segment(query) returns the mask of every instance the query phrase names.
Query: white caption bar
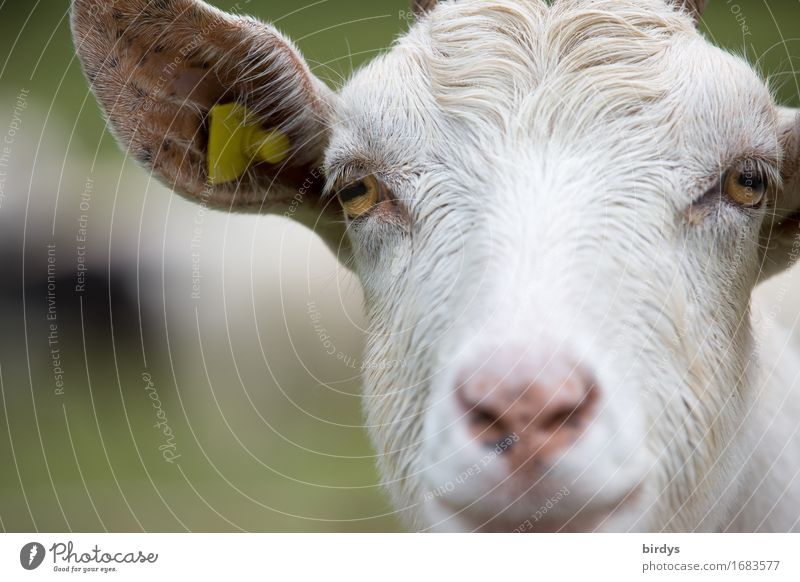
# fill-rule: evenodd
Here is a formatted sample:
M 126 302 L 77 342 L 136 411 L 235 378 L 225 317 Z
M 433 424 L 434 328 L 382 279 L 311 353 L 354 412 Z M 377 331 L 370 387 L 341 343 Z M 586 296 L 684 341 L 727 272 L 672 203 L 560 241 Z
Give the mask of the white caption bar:
M 253 534 L 7 534 L 0 536 L 0 580 L 101 579 L 125 581 L 185 579 L 186 575 L 196 574 L 204 579 L 247 580 L 255 578 L 267 580 L 383 581 L 474 580 L 483 582 L 494 579 L 525 580 L 719 580 L 800 581 L 800 537 L 796 535 L 637 535 L 477 535 Z

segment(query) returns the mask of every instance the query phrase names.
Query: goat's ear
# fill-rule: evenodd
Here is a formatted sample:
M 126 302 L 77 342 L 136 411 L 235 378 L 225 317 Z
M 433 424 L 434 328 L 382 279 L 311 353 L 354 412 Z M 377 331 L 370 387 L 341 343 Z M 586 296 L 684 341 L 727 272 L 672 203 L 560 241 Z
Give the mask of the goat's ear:
M 700 20 L 704 12 L 709 0 L 670 0 L 670 3 L 674 4 L 694 17 L 696 21 Z
M 274 28 L 250 18 L 228 15 L 198 0 L 129 0 L 114 2 L 103 0 L 73 0 L 72 27 L 77 52 L 91 86 L 117 139 L 130 154 L 171 189 L 214 207 L 270 212 L 314 209 L 313 223 L 328 214 L 320 198 L 322 179 L 319 170 L 326 144 L 334 94 L 311 73 L 297 49 Z M 339 209 L 331 209 L 329 223 L 339 222 Z
M 412 0 L 411 4 L 413 12 L 418 16 L 420 16 L 431 10 L 437 4 L 437 0 Z
M 773 204 L 770 212 L 762 227 L 761 246 L 763 254 L 761 279 L 765 279 L 781 271 L 795 263 L 800 255 L 800 111 L 786 108 L 778 108 L 778 138 L 781 144 L 782 156 L 781 169 L 782 185 Z

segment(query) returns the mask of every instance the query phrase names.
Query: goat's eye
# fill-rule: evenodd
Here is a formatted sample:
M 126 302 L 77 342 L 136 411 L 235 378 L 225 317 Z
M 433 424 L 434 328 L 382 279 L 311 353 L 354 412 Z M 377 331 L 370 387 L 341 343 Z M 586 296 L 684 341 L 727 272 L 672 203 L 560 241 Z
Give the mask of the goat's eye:
M 725 176 L 724 181 L 724 193 L 735 203 L 745 207 L 756 207 L 762 202 L 766 195 L 769 187 L 767 179 L 754 162 L 751 161 L 743 163 L 739 168 L 729 170 Z
M 357 218 L 365 214 L 375 206 L 380 200 L 380 186 L 376 178 L 369 176 L 356 182 L 352 183 L 337 192 L 338 198 L 344 210 L 350 218 Z

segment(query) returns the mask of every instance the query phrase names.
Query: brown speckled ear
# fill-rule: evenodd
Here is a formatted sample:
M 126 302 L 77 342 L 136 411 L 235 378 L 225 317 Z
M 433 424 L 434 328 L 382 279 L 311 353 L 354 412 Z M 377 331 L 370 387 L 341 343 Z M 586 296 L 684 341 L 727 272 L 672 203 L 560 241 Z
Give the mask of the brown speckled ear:
M 77 52 L 91 87 L 107 117 L 112 130 L 124 148 L 170 188 L 212 206 L 259 211 L 278 211 L 295 199 L 305 208 L 318 206 L 321 177 L 318 170 L 327 142 L 332 93 L 312 74 L 296 48 L 274 28 L 250 18 L 228 15 L 197 0 L 74 0 L 72 12 L 72 26 Z M 217 103 L 240 102 L 266 130 L 278 129 L 289 136 L 291 145 L 290 157 L 278 165 L 254 164 L 239 181 L 213 186 L 207 180 L 206 153 L 209 109 Z

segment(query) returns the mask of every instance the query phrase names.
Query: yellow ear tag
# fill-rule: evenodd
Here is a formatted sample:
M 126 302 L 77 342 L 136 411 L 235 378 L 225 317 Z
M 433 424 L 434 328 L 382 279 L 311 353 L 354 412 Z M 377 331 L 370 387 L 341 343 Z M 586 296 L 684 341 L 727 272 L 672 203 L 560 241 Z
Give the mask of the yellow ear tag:
M 207 160 L 209 180 L 214 186 L 239 179 L 253 162 L 267 162 L 271 164 L 278 164 L 287 158 L 290 148 L 290 140 L 286 134 L 277 130 L 269 131 L 263 129 L 257 124 L 246 124 L 246 108 L 236 103 L 223 104 L 211 107 Z

